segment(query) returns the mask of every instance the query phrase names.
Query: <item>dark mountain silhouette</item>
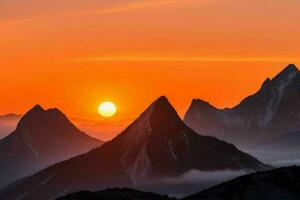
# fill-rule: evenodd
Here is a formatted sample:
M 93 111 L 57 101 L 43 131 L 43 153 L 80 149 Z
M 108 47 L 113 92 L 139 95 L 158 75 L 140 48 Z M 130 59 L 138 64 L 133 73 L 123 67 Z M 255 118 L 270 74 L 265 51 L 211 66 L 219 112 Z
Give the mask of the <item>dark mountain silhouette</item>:
M 15 131 L 0 141 L 0 187 L 4 186 L 9 183 L 39 170 L 54 163 L 86 152 L 101 145 L 100 141 L 90 137 L 79 130 L 69 121 L 63 113 L 56 109 L 44 110 L 41 106 L 37 105 L 24 115 L 19 122 Z
M 153 193 L 145 192 L 140 191 L 126 188 L 122 189 L 118 188 L 113 188 L 115 189 L 108 189 L 101 191 L 97 192 L 83 191 L 71 194 L 64 197 L 59 198 L 56 200 L 109 200 L 177 200 L 174 198 L 169 198 L 168 196 L 164 196 Z
M 208 103 L 201 100 L 193 100 L 193 101 L 185 116 L 184 120 L 187 125 L 200 134 L 216 136 L 226 140 L 235 144 L 246 145 L 251 145 L 258 142 L 283 135 L 290 132 L 300 130 L 300 73 L 295 65 L 289 65 L 273 79 L 267 79 L 258 92 L 244 99 L 240 104 L 233 108 L 229 109 L 217 109 Z
M 113 186 L 139 186 L 148 182 L 159 180 L 164 177 L 173 177 L 181 175 L 191 169 L 196 169 L 205 171 L 224 170 L 223 169 L 252 171 L 266 169 L 270 168 L 249 155 L 238 150 L 234 145 L 224 142 L 212 137 L 200 136 L 184 124 L 168 101 L 165 97 L 161 97 L 153 103 L 127 128 L 118 136 L 111 141 L 106 143 L 101 147 L 85 154 L 52 166 L 34 175 L 24 179 L 0 191 L 0 197 L 8 200 L 18 198 L 23 200 L 36 199 L 51 199 L 68 192 L 84 190 L 96 190 Z
M 299 181 L 300 175 L 300 167 L 286 167 L 264 172 L 260 172 L 248 175 L 243 176 L 225 183 L 219 185 L 199 193 L 186 198 L 183 200 L 242 200 L 267 200 L 265 199 L 280 200 L 286 199 L 295 200 L 300 199 L 300 185 Z

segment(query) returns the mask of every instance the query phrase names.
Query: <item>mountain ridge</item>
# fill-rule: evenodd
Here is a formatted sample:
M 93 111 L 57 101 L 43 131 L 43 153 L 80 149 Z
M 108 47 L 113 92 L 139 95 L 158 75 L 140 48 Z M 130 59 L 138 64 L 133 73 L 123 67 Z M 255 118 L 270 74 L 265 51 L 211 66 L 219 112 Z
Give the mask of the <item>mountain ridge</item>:
M 300 118 L 300 73 L 296 66 L 292 64 L 290 64 L 274 77 L 273 79 L 267 78 L 257 92 L 245 98 L 236 106 L 228 109 L 218 109 L 208 103 L 204 104 L 202 100 L 193 100 L 189 108 L 184 117 L 184 122 L 200 134 L 215 136 L 241 146 L 250 146 L 263 140 L 269 139 L 271 137 L 276 137 L 289 132 L 300 130 L 300 125 L 297 123 Z
M 28 111 L 20 120 L 15 130 L 11 134 L 0 140 L 0 163 L 3 163 L 0 167 L 0 174 L 2 178 L 0 182 L 0 187 L 10 182 L 23 177 L 54 163 L 79 154 L 84 153 L 89 150 L 102 144 L 102 142 L 88 136 L 72 124 L 64 114 L 57 109 L 52 109 L 44 110 L 41 106 L 37 105 Z
M 16 194 L 28 194 L 22 199 L 27 200 L 35 199 L 32 197 L 38 197 L 42 199 L 49 199 L 55 197 L 65 191 L 92 190 L 101 188 L 121 186 L 139 186 L 149 182 L 161 180 L 164 177 L 173 177 L 178 176 L 191 169 L 197 169 L 207 171 L 211 171 L 224 169 L 257 171 L 271 168 L 253 157 L 238 150 L 235 146 L 212 137 L 200 136 L 185 125 L 169 102 L 166 97 L 161 97 L 155 101 L 131 124 L 120 134 L 115 138 L 102 146 L 83 155 L 70 159 L 47 168 L 31 176 L 24 179 L 16 185 L 0 191 L 0 198 L 12 199 L 16 198 Z M 45 183 L 41 187 L 35 189 L 40 183 Z M 49 177 L 52 181 L 45 182 Z M 47 188 L 47 193 L 42 192 Z

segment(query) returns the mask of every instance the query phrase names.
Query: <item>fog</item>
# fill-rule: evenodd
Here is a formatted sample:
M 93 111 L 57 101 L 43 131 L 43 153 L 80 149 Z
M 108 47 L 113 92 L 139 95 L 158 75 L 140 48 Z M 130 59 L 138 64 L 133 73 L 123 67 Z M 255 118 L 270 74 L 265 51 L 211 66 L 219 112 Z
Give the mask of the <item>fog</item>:
M 242 175 L 244 175 L 247 173 L 244 171 L 235 171 L 227 170 L 208 172 L 195 170 L 191 170 L 181 176 L 173 178 L 165 178 L 155 182 L 139 187 L 139 189 L 165 194 L 176 197 L 180 197 L 198 192 L 202 190 L 207 189 L 215 185 L 235 178 Z
M 261 161 L 267 164 L 269 164 L 273 166 L 274 167 L 285 167 L 289 166 L 300 165 L 300 152 L 289 152 L 271 151 L 247 151 L 246 149 L 246 153 L 247 152 Z
M 181 176 L 173 178 L 165 178 L 155 182 L 145 185 L 138 187 L 138 189 L 155 192 L 163 194 L 167 194 L 171 196 L 180 197 L 192 194 L 204 190 L 221 183 L 238 177 L 248 173 L 244 171 L 238 171 L 226 170 L 210 172 L 194 170 L 191 170 Z M 266 164 L 269 164 L 276 168 L 289 166 L 300 165 L 300 152 L 288 152 L 266 151 L 257 151 L 243 150 L 250 154 Z

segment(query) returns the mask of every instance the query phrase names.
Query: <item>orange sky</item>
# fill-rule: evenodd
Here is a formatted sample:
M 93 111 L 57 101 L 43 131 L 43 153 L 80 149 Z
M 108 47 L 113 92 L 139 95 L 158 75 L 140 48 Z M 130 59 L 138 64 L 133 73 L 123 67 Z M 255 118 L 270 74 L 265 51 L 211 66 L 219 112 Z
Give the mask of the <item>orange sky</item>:
M 272 77 L 286 65 L 290 63 L 300 64 L 300 39 L 299 12 L 300 2 L 292 0 L 239 1 L 227 0 L 109 0 L 105 1 L 93 0 L 62 0 L 58 1 L 44 0 L 1 0 L 0 5 L 0 94 L 0 113 L 14 112 L 23 113 L 38 102 L 45 107 L 58 107 L 69 116 L 93 121 L 85 131 L 94 132 L 94 136 L 106 139 L 111 137 L 126 125 L 160 95 L 167 95 L 182 117 L 192 98 L 202 98 L 219 107 L 233 106 L 246 96 L 256 91 L 266 77 Z M 119 112 L 112 120 L 103 120 L 97 113 L 97 105 L 103 100 L 113 100 L 118 106 Z

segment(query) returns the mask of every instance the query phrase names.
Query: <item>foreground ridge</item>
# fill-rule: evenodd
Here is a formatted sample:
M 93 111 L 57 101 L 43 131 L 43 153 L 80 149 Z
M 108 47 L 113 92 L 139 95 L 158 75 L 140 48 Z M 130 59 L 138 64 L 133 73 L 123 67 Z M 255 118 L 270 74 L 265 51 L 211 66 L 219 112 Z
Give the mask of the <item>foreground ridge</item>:
M 300 185 L 298 182 L 300 175 L 300 167 L 286 167 L 272 170 L 254 173 L 242 176 L 232 180 L 213 187 L 207 190 L 182 198 L 182 200 L 254 200 L 263 200 L 271 198 L 275 200 L 290 199 L 300 199 Z M 150 199 L 155 200 L 175 200 L 175 198 L 145 192 L 124 188 L 125 189 L 117 188 L 109 189 L 97 192 L 82 191 L 59 198 L 56 200 L 99 200 L 97 199 L 106 200 L 138 200 L 146 200 Z

